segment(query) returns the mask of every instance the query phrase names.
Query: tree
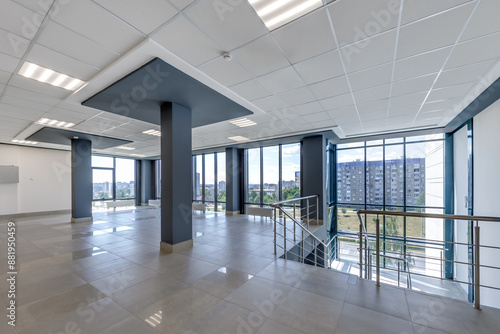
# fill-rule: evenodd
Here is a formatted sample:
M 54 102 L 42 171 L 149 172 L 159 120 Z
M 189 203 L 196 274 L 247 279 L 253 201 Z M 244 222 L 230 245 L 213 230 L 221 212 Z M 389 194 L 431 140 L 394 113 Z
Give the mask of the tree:
M 217 198 L 218 202 L 225 202 L 226 200 L 226 191 L 220 191 Z

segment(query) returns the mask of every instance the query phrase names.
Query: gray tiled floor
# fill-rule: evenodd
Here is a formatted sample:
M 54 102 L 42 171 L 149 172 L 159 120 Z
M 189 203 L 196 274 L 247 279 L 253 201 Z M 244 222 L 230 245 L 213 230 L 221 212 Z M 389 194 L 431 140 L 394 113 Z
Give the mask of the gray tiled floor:
M 177 254 L 162 254 L 159 249 L 159 209 L 141 208 L 137 210 L 95 213 L 93 224 L 68 224 L 69 217 L 62 215 L 20 219 L 17 224 L 18 237 L 17 327 L 7 326 L 6 315 L 6 225 L 0 223 L 0 319 L 0 333 L 66 333 L 101 334 L 153 333 L 218 334 L 243 333 L 254 334 L 388 333 L 407 334 L 472 333 L 498 333 L 500 326 L 500 310 L 485 308 L 481 311 L 475 311 L 469 303 L 423 294 L 389 286 L 375 287 L 374 283 L 343 273 L 282 260 L 273 255 L 272 225 L 269 220 L 209 213 L 195 214 L 193 224 L 194 248 Z

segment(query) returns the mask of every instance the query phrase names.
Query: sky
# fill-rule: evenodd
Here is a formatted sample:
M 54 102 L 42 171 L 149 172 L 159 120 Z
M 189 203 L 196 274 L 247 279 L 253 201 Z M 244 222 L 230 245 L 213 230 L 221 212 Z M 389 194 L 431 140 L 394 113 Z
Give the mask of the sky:
M 116 158 L 116 182 L 129 182 L 134 181 L 135 177 L 135 161 L 132 159 L 122 159 Z M 112 172 L 108 170 L 94 170 L 93 175 L 93 182 L 95 183 L 112 182 Z M 96 156 L 92 156 L 92 165 L 95 167 L 113 167 L 113 158 L 107 157 Z

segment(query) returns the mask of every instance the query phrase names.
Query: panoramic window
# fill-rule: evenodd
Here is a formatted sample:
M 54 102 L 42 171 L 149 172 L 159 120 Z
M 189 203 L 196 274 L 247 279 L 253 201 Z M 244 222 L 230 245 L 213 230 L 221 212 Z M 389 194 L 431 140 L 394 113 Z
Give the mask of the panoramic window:
M 246 170 L 245 192 L 247 196 L 245 200 L 246 205 L 262 206 L 271 203 L 300 197 L 300 143 L 293 144 L 264 147 L 246 150 L 245 159 L 245 172 Z M 293 202 L 290 202 L 289 206 L 293 206 Z
M 226 193 L 226 182 L 225 153 L 210 153 L 210 154 L 193 155 L 193 201 L 206 204 L 208 211 L 225 211 Z
M 135 197 L 135 160 L 100 156 L 92 156 L 92 171 L 93 201 L 113 200 L 134 199 Z

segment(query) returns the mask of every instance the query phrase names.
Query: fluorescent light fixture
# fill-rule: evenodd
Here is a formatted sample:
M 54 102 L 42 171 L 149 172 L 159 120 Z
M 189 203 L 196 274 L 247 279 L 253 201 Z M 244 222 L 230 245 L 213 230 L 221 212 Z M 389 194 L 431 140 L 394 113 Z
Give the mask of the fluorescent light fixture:
M 129 150 L 135 150 L 135 149 L 134 147 L 120 146 L 115 148 L 118 148 L 116 149 Z
M 67 90 L 74 91 L 83 86 L 85 83 L 84 81 L 77 79 L 61 73 L 56 72 L 52 70 L 29 62 L 25 62 L 21 68 L 18 73 L 19 75 L 58 87 L 63 88 Z
M 23 144 L 36 145 L 38 144 L 38 142 L 30 141 L 21 140 L 13 139 L 11 142 L 19 144 Z
M 142 157 L 140 158 L 145 157 L 145 155 L 137 154 L 130 154 L 130 156 L 137 157 Z
M 242 118 L 238 119 L 229 121 L 230 123 L 239 127 L 246 127 L 256 125 L 257 123 L 246 118 Z
M 161 137 L 161 131 L 156 130 L 152 129 L 151 130 L 143 131 L 142 133 L 156 136 Z
M 288 23 L 324 5 L 322 0 L 248 0 L 258 15 L 262 20 L 270 31 L 275 29 Z
M 42 118 L 35 123 L 38 124 L 46 126 L 62 128 L 70 128 L 76 125 L 73 123 L 56 120 L 53 120 L 45 118 Z
M 228 139 L 239 142 L 246 141 L 250 140 L 249 139 L 249 138 L 241 136 L 231 136 L 233 137 L 228 137 Z

